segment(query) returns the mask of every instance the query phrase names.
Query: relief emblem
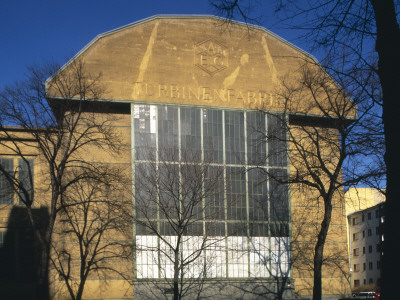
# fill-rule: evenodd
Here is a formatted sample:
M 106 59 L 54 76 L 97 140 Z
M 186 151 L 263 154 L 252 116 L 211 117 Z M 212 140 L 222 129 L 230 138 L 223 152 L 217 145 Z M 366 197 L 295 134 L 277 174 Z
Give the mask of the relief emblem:
M 207 40 L 194 45 L 194 62 L 196 66 L 207 73 L 211 76 L 218 72 L 228 68 L 229 56 L 228 48 L 221 44 L 212 40 L 211 38 Z

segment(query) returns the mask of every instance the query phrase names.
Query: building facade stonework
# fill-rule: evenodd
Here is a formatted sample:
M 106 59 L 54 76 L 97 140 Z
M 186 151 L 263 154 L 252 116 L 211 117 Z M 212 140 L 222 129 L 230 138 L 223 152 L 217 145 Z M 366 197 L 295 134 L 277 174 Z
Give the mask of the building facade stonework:
M 284 184 L 290 173 L 289 145 L 285 141 L 288 117 L 284 115 L 285 105 L 275 96 L 286 76 L 294 74 L 305 61 L 316 63 L 313 57 L 263 28 L 234 23 L 228 31 L 220 31 L 220 19 L 207 16 L 155 16 L 99 35 L 59 70 L 59 74 L 69 74 L 74 61 L 83 61 L 88 74 L 101 74 L 101 82 L 106 89 L 97 113 L 98 118 L 112 117 L 113 121 L 110 126 L 116 131 L 126 147 L 118 155 L 87 148 L 83 155 L 95 163 L 121 167 L 128 178 L 125 190 L 133 217 L 126 231 L 131 235 L 133 251 L 131 260 L 118 262 L 130 275 L 124 279 L 117 276 L 108 278 L 90 278 L 86 284 L 84 299 L 143 299 L 169 297 L 173 290 L 172 280 L 177 276 L 189 299 L 201 293 L 214 299 L 253 299 L 282 292 L 285 298 L 294 298 L 294 293 L 306 296 L 312 294 L 312 269 L 297 261 L 298 253 L 293 253 L 292 242 L 312 245 L 315 240 L 312 229 L 321 217 L 319 207 L 311 207 L 304 201 L 309 195 L 308 191 Z M 325 252 L 346 251 L 346 220 L 339 194 L 335 199 L 332 224 Z M 324 296 L 347 294 L 348 288 L 343 270 L 327 267 L 322 275 Z M 35 200 L 40 197 L 36 189 L 45 178 L 38 155 L 33 154 Z M 51 289 L 57 299 L 68 298 L 63 281 L 51 281 Z M 62 98 L 49 84 L 48 96 L 54 107 Z M 302 102 L 295 113 L 306 116 L 314 113 Z M 0 194 L 0 205 L 18 205 L 17 197 L 10 200 Z M 7 230 L 7 209 L 2 209 L 2 225 L 1 234 Z M 1 164 L 11 164 L 10 156 L 2 152 Z M 302 255 L 312 260 L 312 251 Z M 46 206 L 38 200 L 35 205 Z M 13 165 L 20 163 L 14 158 Z

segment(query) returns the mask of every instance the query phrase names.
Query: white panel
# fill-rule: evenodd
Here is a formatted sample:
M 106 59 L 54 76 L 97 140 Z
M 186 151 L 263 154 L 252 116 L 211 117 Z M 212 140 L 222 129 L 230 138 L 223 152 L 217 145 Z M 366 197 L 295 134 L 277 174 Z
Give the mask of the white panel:
M 248 256 L 247 245 L 248 245 L 246 237 L 228 237 L 227 244 L 228 242 L 228 277 L 248 277 Z
M 162 238 L 164 238 L 166 242 L 162 241 L 160 241 L 160 265 L 161 263 L 160 269 L 161 275 L 160 273 L 161 278 L 173 278 L 174 274 L 174 264 L 173 266 L 174 255 L 173 248 L 175 248 L 177 243 L 177 237 L 173 236 L 165 236 Z M 170 243 L 171 247 L 167 245 Z
M 158 278 L 158 262 L 157 241 L 157 237 L 153 236 L 136 236 L 136 243 L 137 249 L 136 254 L 137 276 L 139 278 Z
M 222 236 L 207 239 L 206 251 L 201 251 L 201 245 L 203 241 L 203 237 L 195 236 L 185 237 L 185 239 L 182 244 L 182 257 L 185 263 L 201 252 L 198 258 L 184 269 L 184 277 L 196 277 L 203 276 L 204 266 L 204 261 L 206 265 L 205 272 L 207 278 L 222 278 L 226 276 L 236 278 L 248 277 L 250 272 L 250 277 L 289 276 L 289 258 L 288 243 L 289 239 L 285 237 L 254 237 L 249 240 L 245 237 L 228 237 L 226 241 Z M 173 278 L 174 270 L 173 262 L 174 256 L 173 250 L 165 243 L 160 240 L 160 258 L 158 250 L 158 238 L 154 236 L 136 236 L 136 243 L 138 248 L 136 254 L 137 278 Z M 175 248 L 177 241 L 177 237 L 168 236 L 164 238 Z M 158 265 L 159 260 L 161 264 L 159 269 Z M 227 260 L 228 262 L 228 275 L 227 272 Z
M 207 277 L 210 278 L 226 277 L 226 246 L 224 237 L 216 237 L 208 240 L 208 245 L 206 253 L 206 263 Z
M 203 276 L 204 256 L 204 251 L 202 251 L 202 245 L 204 237 L 199 236 L 186 236 L 182 246 L 183 250 L 182 256 L 183 258 L 183 263 L 187 264 L 186 263 L 195 259 L 192 263 L 184 268 L 184 277 L 194 278 L 198 278 Z
M 271 258 L 272 272 L 274 276 L 285 276 L 283 277 L 289 276 L 289 246 L 287 237 L 271 237 Z
M 270 242 L 268 237 L 252 237 L 249 242 L 250 242 L 250 277 L 270 277 L 269 262 L 270 257 L 269 248 L 269 244 Z

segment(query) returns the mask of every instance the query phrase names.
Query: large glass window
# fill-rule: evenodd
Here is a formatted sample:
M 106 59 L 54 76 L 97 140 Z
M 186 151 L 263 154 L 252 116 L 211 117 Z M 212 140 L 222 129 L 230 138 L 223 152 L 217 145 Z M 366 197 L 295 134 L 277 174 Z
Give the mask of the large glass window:
M 259 276 L 266 277 L 288 270 L 289 205 L 286 181 L 288 174 L 285 123 L 281 116 L 261 112 L 158 105 L 133 105 L 132 127 L 134 132 L 133 150 L 136 154 L 134 164 L 134 182 L 136 213 L 136 242 L 139 249 L 137 256 L 137 276 L 141 278 L 156 278 L 170 274 L 167 245 L 175 241 L 178 230 L 185 228 L 184 254 L 196 246 L 193 241 L 209 244 L 198 258 L 205 262 L 212 260 L 215 265 L 208 272 L 207 277 L 240 277 Z

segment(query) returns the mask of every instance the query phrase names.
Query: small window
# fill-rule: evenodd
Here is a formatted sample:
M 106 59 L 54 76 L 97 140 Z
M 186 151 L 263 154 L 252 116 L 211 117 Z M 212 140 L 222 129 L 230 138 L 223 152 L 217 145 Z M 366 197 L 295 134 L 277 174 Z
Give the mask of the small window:
M 363 271 L 366 271 L 366 263 L 363 263 Z
M 358 218 L 356 217 L 355 216 L 352 220 L 353 225 L 357 225 L 358 223 Z
M 379 212 L 378 208 L 375 212 L 376 219 L 377 218 L 379 218 Z
M 18 174 L 20 186 L 19 193 L 19 201 L 18 205 L 24 205 L 28 203 L 32 204 L 33 200 L 33 164 L 33 160 L 31 159 L 19 159 L 18 162 Z
M 16 193 L 18 196 L 18 204 L 23 205 L 27 203 L 32 204 L 33 198 L 33 159 L 18 159 L 18 168 L 16 173 L 14 167 L 14 158 L 0 158 L 0 204 L 15 204 L 15 199 Z M 19 189 L 16 191 L 12 183 L 13 181 L 18 183 Z
M 359 256 L 359 248 L 355 248 L 354 250 L 353 248 L 353 256 Z
M 354 287 L 359 287 L 360 285 L 360 281 L 358 280 L 354 280 Z
M 355 241 L 359 239 L 359 234 L 358 233 L 354 233 L 353 236 L 353 241 Z
M 380 261 L 377 261 L 377 269 L 380 270 Z
M 368 236 L 372 236 L 372 229 L 368 229 Z
M 372 251 L 372 245 L 369 245 L 369 253 L 372 253 L 373 249 Z
M 366 252 L 366 250 L 364 246 L 363 248 L 363 254 L 367 253 Z
M 369 262 L 369 270 L 373 270 L 373 263 L 371 262 Z
M 1 250 L 4 246 L 5 240 L 6 231 L 0 231 L 0 248 Z
M 362 222 L 366 221 L 365 220 L 365 216 L 366 215 L 362 214 Z
M 371 277 L 369 280 L 369 284 L 373 284 L 373 279 Z
M 365 229 L 362 233 L 362 237 L 365 238 Z
M 368 220 L 371 220 L 372 216 L 371 212 L 368 212 Z
M 367 281 L 365 278 L 363 281 L 364 286 L 365 284 L 366 286 Z
M 13 204 L 14 200 L 14 190 L 12 185 L 10 181 L 14 176 L 14 165 L 13 160 L 11 157 L 10 159 L 4 158 L 0 158 L 0 167 L 1 165 L 0 174 L 0 204 L 6 205 L 11 204 Z
M 354 264 L 354 272 L 358 272 L 359 270 L 359 264 Z

